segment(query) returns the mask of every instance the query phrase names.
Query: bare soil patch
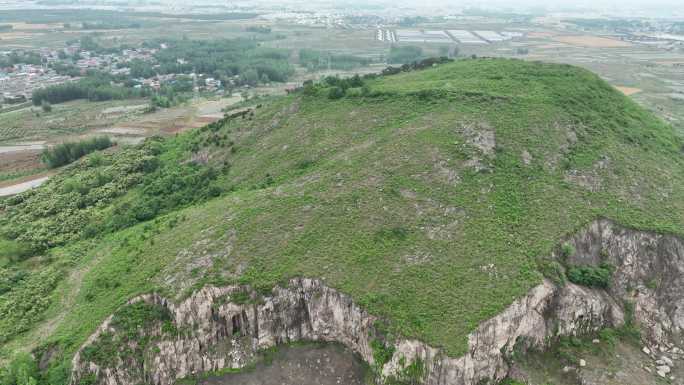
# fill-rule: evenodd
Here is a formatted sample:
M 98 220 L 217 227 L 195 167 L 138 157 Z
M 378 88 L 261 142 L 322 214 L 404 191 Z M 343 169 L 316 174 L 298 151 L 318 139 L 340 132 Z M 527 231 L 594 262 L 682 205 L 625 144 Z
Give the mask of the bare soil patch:
M 300 385 L 305 384 L 328 385 L 365 385 L 366 368 L 354 354 L 344 347 L 332 344 L 328 345 L 296 346 L 282 347 L 266 362 L 261 362 L 252 370 L 209 378 L 201 381 L 200 385 Z
M 552 49 L 565 48 L 569 47 L 565 44 L 543 44 L 545 45 L 536 46 L 533 48 L 542 49 Z
M 631 87 L 619 86 L 614 87 L 624 94 L 628 96 L 631 95 L 641 92 L 642 92 L 642 89 Z
M 22 151 L 0 153 L 0 173 L 18 172 L 37 169 L 42 167 L 40 160 L 40 155 L 43 150 L 28 150 Z
M 556 36 L 552 38 L 559 42 L 570 44 L 575 46 L 591 48 L 608 48 L 631 47 L 630 43 L 623 41 L 609 38 L 587 35 L 569 35 L 567 36 Z
M 0 40 L 9 39 L 21 39 L 32 38 L 45 34 L 41 33 L 19 32 L 6 32 L 4 33 L 0 33 Z
M 19 22 L 15 23 L 10 23 L 14 30 L 41 30 L 58 29 L 62 29 L 63 27 L 61 24 L 57 23 L 44 24 L 38 23 L 32 23 Z
M 554 34 L 550 32 L 531 32 L 527 33 L 527 36 L 531 38 L 549 38 L 554 36 Z

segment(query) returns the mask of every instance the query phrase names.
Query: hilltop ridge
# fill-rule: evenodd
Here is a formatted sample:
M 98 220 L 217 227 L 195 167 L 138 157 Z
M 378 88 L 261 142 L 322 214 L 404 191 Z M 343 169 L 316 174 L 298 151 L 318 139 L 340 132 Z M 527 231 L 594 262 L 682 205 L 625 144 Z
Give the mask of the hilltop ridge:
M 369 313 L 379 318 L 387 335 L 417 339 L 457 357 L 466 352 L 468 334 L 542 282 L 543 277 L 561 280 L 566 266 L 552 256 L 562 240 L 598 218 L 608 218 L 628 228 L 684 234 L 684 168 L 683 143 L 674 130 L 590 72 L 573 66 L 499 59 L 460 60 L 423 70 L 361 79 L 354 84 L 331 79 L 288 96 L 261 101 L 245 114 L 166 140 L 156 138 L 113 155 L 92 154 L 68 168 L 38 189 L 1 201 L 0 233 L 14 250 L 0 271 L 16 284 L 1 293 L 0 309 L 14 309 L 10 318 L 0 321 L 0 341 L 5 357 L 27 344 L 56 351 L 51 367 L 63 371 L 75 351 L 106 317 L 135 295 L 153 291 L 180 300 L 206 285 L 248 285 L 263 294 L 294 277 L 317 278 L 348 296 Z

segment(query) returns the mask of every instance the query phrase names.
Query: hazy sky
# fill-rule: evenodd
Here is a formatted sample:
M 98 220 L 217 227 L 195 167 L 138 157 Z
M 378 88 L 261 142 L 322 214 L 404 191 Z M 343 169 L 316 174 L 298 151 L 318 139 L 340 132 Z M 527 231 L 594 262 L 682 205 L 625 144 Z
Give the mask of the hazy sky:
M 500 9 L 505 8 L 516 11 L 529 10 L 556 12 L 569 12 L 596 11 L 589 14 L 593 15 L 597 12 L 603 15 L 628 16 L 636 17 L 657 15 L 661 17 L 674 16 L 684 17 L 684 0 L 309 0 L 314 3 L 325 3 L 330 5 L 343 6 L 350 4 L 382 4 L 387 7 L 391 6 L 407 6 L 416 10 L 434 8 L 454 9 L 467 7 L 494 8 Z M 255 0 L 261 3 L 276 4 L 284 3 L 277 0 Z M 293 1 L 306 4 L 308 1 L 286 0 L 287 4 Z M 250 0 L 236 0 L 242 3 L 250 3 Z
M 339 9 L 348 6 L 352 9 L 356 8 L 360 5 L 368 5 L 377 4 L 387 11 L 401 7 L 407 7 L 417 13 L 424 11 L 430 15 L 451 9 L 456 10 L 466 7 L 493 8 L 520 12 L 527 11 L 562 13 L 572 12 L 576 15 L 584 14 L 588 17 L 605 16 L 634 17 L 673 17 L 684 20 L 684 0 L 155 0 L 167 4 L 173 4 L 184 7 L 190 7 L 194 4 L 235 5 L 244 6 L 274 6 L 282 5 L 295 10 L 314 10 L 320 6 Z M 127 0 L 83 0 L 81 4 L 92 5 L 92 4 L 105 5 L 113 3 L 120 5 Z M 0 0 L 0 7 L 5 3 L 19 4 L 23 2 L 34 3 L 29 0 Z M 129 5 L 149 5 L 147 0 L 128 0 Z
M 526 9 L 536 9 L 554 12 L 583 10 L 581 9 L 593 10 L 624 16 L 632 15 L 636 17 L 648 14 L 658 14 L 662 16 L 684 16 L 684 0 L 402 0 L 404 4 L 409 3 L 418 8 L 450 5 L 461 6 L 467 5 L 485 8 L 495 7 L 500 8 L 504 7 L 517 10 Z
M 648 8 L 666 7 L 671 9 L 676 8 L 680 10 L 684 9 L 684 0 L 480 0 L 458 1 L 434 0 L 428 0 L 424 1 L 416 1 L 417 4 L 421 4 L 436 2 L 443 4 L 447 3 L 458 4 L 468 4 L 479 5 L 484 7 L 488 6 L 537 7 L 547 7 L 552 8 L 567 7 L 571 8 L 580 7 L 603 7 L 618 8 L 627 6 L 631 7 Z

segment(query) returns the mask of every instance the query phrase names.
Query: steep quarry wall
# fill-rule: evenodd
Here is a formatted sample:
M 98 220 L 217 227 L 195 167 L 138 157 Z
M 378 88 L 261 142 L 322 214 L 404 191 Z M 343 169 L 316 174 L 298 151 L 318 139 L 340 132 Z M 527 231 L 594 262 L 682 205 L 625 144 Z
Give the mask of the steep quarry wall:
M 617 267 L 610 290 L 592 289 L 571 284 L 560 287 L 546 280 L 495 317 L 483 323 L 469 335 L 467 354 L 453 359 L 437 349 L 415 340 L 395 340 L 393 357 L 380 370 L 384 376 L 398 375 L 406 365 L 419 360 L 424 366 L 424 383 L 431 385 L 473 385 L 503 379 L 509 371 L 509 357 L 516 345 L 524 347 L 544 347 L 550 337 L 579 334 L 609 326 L 621 325 L 625 319 L 623 302 L 627 299 L 635 304 L 634 319 L 643 324 L 650 344 L 664 346 L 677 342 L 683 324 L 684 278 L 684 242 L 676 237 L 628 230 L 602 219 L 567 241 L 577 251 L 567 257 L 570 264 L 596 264 L 607 261 Z M 260 350 L 280 344 L 303 340 L 338 342 L 347 346 L 371 365 L 375 365 L 371 341 L 380 338 L 373 326 L 375 318 L 353 303 L 350 297 L 324 285 L 321 281 L 303 278 L 291 280 L 288 286 L 275 288 L 271 295 L 252 303 L 236 300 L 243 287 L 206 287 L 177 305 L 157 295 L 145 295 L 132 300 L 160 305 L 169 310 L 176 329 L 185 331 L 173 337 L 160 338 L 147 347 L 142 359 L 120 359 L 102 366 L 82 359 L 81 351 L 74 357 L 72 383 L 76 385 L 87 379 L 98 384 L 117 385 L 134 385 L 138 383 L 169 385 L 179 378 L 224 368 L 240 368 L 250 363 Z M 113 332 L 110 318 L 101 325 L 83 348 Z M 161 335 L 161 328 L 150 334 Z
M 576 250 L 568 259 L 568 265 L 596 265 L 605 260 L 617 268 L 607 292 L 614 298 L 629 301 L 635 305 L 635 317 L 642 326 L 647 342 L 656 345 L 667 345 L 675 342 L 679 344 L 683 342 L 679 336 L 684 329 L 684 240 L 674 236 L 626 229 L 606 220 L 601 220 L 593 223 L 568 241 Z

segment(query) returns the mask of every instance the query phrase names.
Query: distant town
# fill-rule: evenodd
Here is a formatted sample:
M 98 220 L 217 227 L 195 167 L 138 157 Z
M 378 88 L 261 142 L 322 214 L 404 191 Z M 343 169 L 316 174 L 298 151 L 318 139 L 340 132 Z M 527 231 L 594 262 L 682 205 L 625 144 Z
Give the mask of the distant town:
M 154 65 L 155 61 L 154 54 L 160 49 L 167 48 L 163 43 L 160 48 L 144 48 L 124 49 L 117 53 L 102 54 L 81 48 L 80 43 L 73 43 L 60 50 L 50 49 L 28 50 L 22 49 L 7 51 L 0 51 L 0 63 L 11 62 L 11 58 L 34 57 L 39 58 L 40 63 L 18 63 L 10 65 L 0 66 L 0 104 L 12 104 L 25 102 L 31 99 L 34 91 L 46 87 L 76 81 L 87 75 L 92 70 L 113 75 L 130 75 L 131 71 L 129 64 L 133 62 L 146 62 Z M 156 74 L 148 78 L 135 78 L 134 88 L 148 87 L 153 90 L 159 90 L 162 84 L 175 81 L 177 74 Z M 198 91 L 216 92 L 222 89 L 222 81 L 213 78 L 196 75 L 202 80 L 195 84 Z M 183 64 L 183 59 L 179 58 L 179 63 Z M 189 76 L 197 76 L 192 72 Z
M 102 52 L 76 40 L 61 48 L 17 48 L 0 51 L 0 104 L 15 104 L 29 101 L 36 89 L 77 81 L 93 70 L 115 76 L 131 76 L 131 65 L 143 62 L 157 68 L 156 53 L 167 48 L 165 44 L 154 47 L 140 46 Z M 483 46 L 524 38 L 530 31 L 524 28 L 511 28 L 506 30 L 466 29 L 434 29 L 417 27 L 422 23 L 429 23 L 431 19 L 418 16 L 377 15 L 367 12 L 301 12 L 271 11 L 259 15 L 260 21 L 287 23 L 309 27 L 318 27 L 342 31 L 347 30 L 366 31 L 377 42 L 392 44 Z M 578 29 L 606 30 L 601 36 L 627 43 L 652 47 L 666 51 L 678 50 L 684 48 L 684 34 L 681 22 L 663 21 L 638 22 L 626 20 L 571 20 Z M 228 78 L 218 79 L 207 74 L 184 71 L 184 75 L 193 77 L 195 91 L 221 92 L 225 86 L 249 86 L 234 76 L 235 82 Z M 153 73 L 148 76 L 133 76 L 133 88 L 147 88 L 158 91 L 165 83 L 173 82 L 179 73 Z M 538 21 L 540 25 L 563 29 L 569 20 L 553 18 Z M 469 16 L 442 16 L 437 20 L 443 22 L 453 19 L 475 22 L 486 17 L 474 15 Z M 246 31 L 267 34 L 271 32 L 271 27 L 257 26 Z M 185 65 L 188 58 L 177 57 L 178 65 Z M 81 23 L 81 27 L 95 28 L 97 24 Z M 527 53 L 527 48 L 518 48 L 517 53 Z M 63 24 L 72 29 L 79 25 Z M 3 25 L 11 32 L 12 25 Z

